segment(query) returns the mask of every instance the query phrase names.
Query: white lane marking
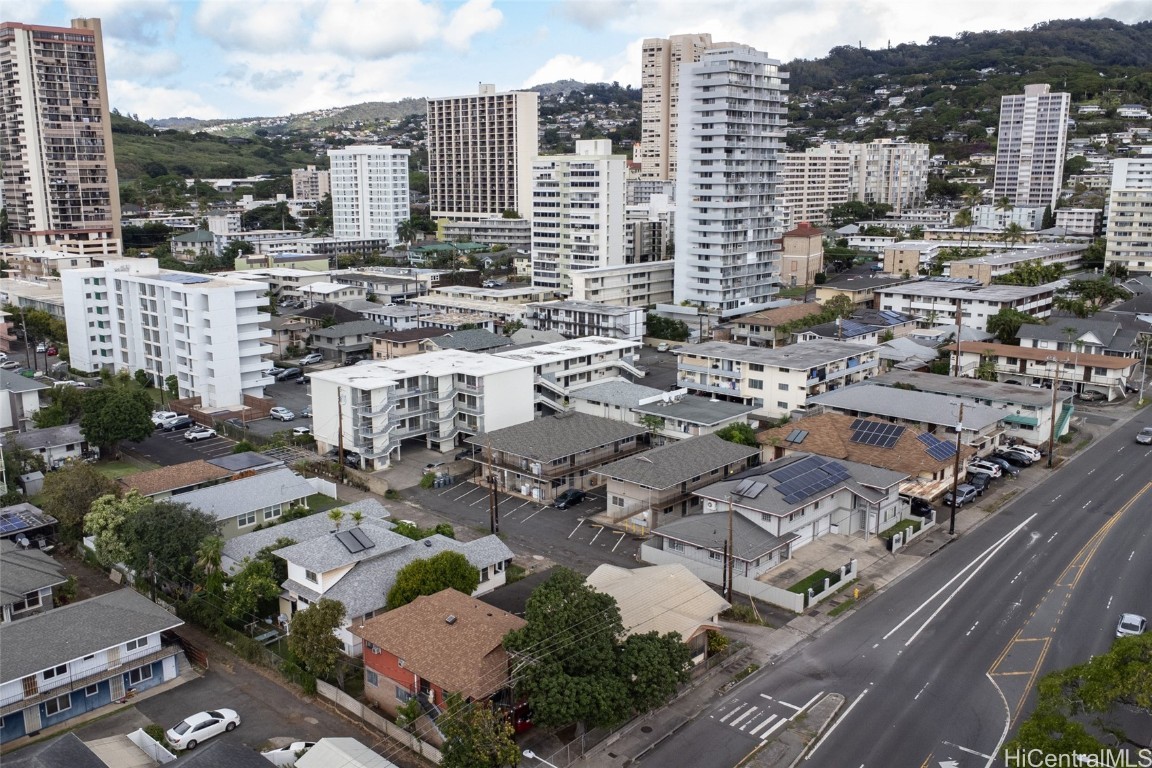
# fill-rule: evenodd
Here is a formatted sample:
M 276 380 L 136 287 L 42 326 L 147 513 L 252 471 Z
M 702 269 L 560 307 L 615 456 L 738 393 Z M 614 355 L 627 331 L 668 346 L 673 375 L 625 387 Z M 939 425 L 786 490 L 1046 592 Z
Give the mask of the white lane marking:
M 925 600 L 881 639 L 886 640 L 910 621 L 916 615 L 947 590 L 952 584 L 963 576 L 965 572 L 974 567 L 978 569 L 984 565 L 981 561 L 992 556 L 1009 541 L 1012 537 L 1026 526 L 1039 513 L 1034 513 L 983 552 L 974 558 L 932 595 Z
M 540 507 L 535 511 L 529 514 L 522 518 L 520 522 L 526 522 L 535 516 L 539 514 L 544 511 L 548 507 Z
M 1106 610 L 1110 608 L 1113 598 L 1114 597 L 1110 596 L 1109 597 L 1106 604 Z
M 758 711 L 758 707 L 752 706 L 743 712 L 740 716 L 733 720 L 730 724 L 732 727 L 736 727 L 742 721 Z
M 749 732 L 749 735 L 755 735 L 761 730 L 778 718 L 778 715 L 772 714 L 758 725 L 754 729 Z
M 854 700 L 837 720 L 825 733 L 805 757 L 806 761 L 810 759 L 820 747 L 834 732 L 837 728 L 847 717 L 854 708 L 863 698 L 869 692 L 870 687 L 862 691 L 858 697 Z
M 946 741 L 941 742 L 948 746 L 954 747 L 960 750 L 973 755 L 987 759 L 993 759 L 990 755 L 953 743 Z
M 1014 584 L 1016 580 L 1020 578 L 1024 572 L 1020 571 L 1010 580 L 1010 584 Z
M 1052 499 L 1050 503 L 1054 503 L 1055 502 L 1060 498 L 1062 497 L 1062 494 L 1058 494 L 1057 496 Z
M 763 741 L 769 738 L 775 731 L 783 726 L 788 720 L 782 719 L 777 721 L 775 725 L 774 725 L 763 733 L 759 738 Z
M 1116 477 L 1115 480 L 1115 481 L 1119 481 L 1124 475 L 1124 473 L 1122 473 Z
M 605 530 L 606 530 L 604 526 L 599 525 L 595 526 L 597 530 L 595 534 L 589 544 L 590 545 L 594 544 L 599 535 Z
M 1131 562 L 1134 557 L 1135 553 L 1136 552 L 1132 551 L 1129 556 L 1128 560 Z
M 788 719 L 793 719 L 798 716 L 800 712 L 806 711 L 817 699 L 824 695 L 824 691 L 821 691 L 810 699 L 810 700 L 800 707 L 797 712 Z
M 930 682 L 924 685 L 917 693 L 914 697 L 914 700 L 918 700 L 919 698 L 930 684 Z
M 1082 509 L 1085 509 L 1092 503 L 1090 499 L 1089 501 L 1085 503 L 1082 507 Z
M 970 628 L 967 632 L 966 636 L 972 635 L 970 634 L 975 630 L 979 623 L 979 621 L 976 621 Z
M 747 704 L 742 703 L 732 710 L 719 720 L 723 723 L 735 714 L 743 709 Z
M 1095 472 L 1095 468 L 1094 468 L 1090 470 L 1085 474 L 1089 474 L 1089 475 Z

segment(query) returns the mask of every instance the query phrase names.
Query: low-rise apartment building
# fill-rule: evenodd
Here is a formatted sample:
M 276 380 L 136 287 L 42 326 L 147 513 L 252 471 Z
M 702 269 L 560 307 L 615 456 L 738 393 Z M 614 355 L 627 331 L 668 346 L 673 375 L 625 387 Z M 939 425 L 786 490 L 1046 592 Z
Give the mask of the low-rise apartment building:
M 634 307 L 611 305 L 587 301 L 559 300 L 546 302 L 533 302 L 528 304 L 529 313 L 526 318 L 526 325 L 533 330 L 554 330 L 569 338 L 578 338 L 588 336 L 597 336 L 634 341 L 641 341 L 645 335 L 646 321 L 646 310 L 641 306 Z
M 673 275 L 674 261 L 669 260 L 613 266 L 599 267 L 569 273 L 572 289 L 571 300 L 596 302 L 613 305 L 645 307 L 671 303 L 673 298 Z
M 496 353 L 495 356 L 510 361 L 529 364 L 534 372 L 536 391 L 535 402 L 543 408 L 562 412 L 566 409 L 563 402 L 573 388 L 608 379 L 621 378 L 626 374 L 641 379 L 645 374 L 635 366 L 641 344 L 633 341 L 595 336 L 582 338 Z
M 825 340 L 803 342 L 774 349 L 753 347 L 722 342 L 710 342 L 677 348 L 679 385 L 691 391 L 707 393 L 729 400 L 757 406 L 762 414 L 779 417 L 807 408 L 810 397 L 864 380 L 878 372 L 878 347 L 846 342 Z
M 664 391 L 619 379 L 611 379 L 571 390 L 568 399 L 569 407 L 578 412 L 645 426 L 656 439 L 684 440 L 691 437 L 709 434 L 735 423 L 747 424 L 756 407 L 706 397 L 689 395 L 687 390 Z
M 999 380 L 1035 384 L 1050 390 L 1054 385 L 1061 400 L 1090 391 L 1102 394 L 1110 401 L 1124 397 L 1128 386 L 1138 380 L 1141 362 L 1139 358 L 1056 350 L 981 342 L 961 342 L 959 350 L 961 376 L 974 376 L 981 365 L 991 365 Z M 950 364 L 955 368 L 956 344 L 944 348 L 952 355 Z
M 1102 232 L 1103 210 L 1095 208 L 1059 208 L 1055 210 L 1055 227 L 1064 230 L 1065 234 L 1071 236 L 1096 237 Z
M 1089 244 L 1047 244 L 996 252 L 973 258 L 946 262 L 944 266 L 946 276 L 951 277 L 977 280 L 984 285 L 991 285 L 995 279 L 1007 275 L 1019 267 L 1033 262 L 1041 266 L 1059 265 L 1069 270 L 1080 263 Z
M 593 472 L 599 467 L 640 451 L 646 447 L 646 428 L 575 412 L 540 418 L 509 427 L 477 435 L 467 441 L 482 448 L 472 459 L 480 468 L 470 479 L 482 487 L 489 484 L 489 475 L 495 476 L 497 487 L 504 492 L 547 504 L 568 489 L 588 490 L 602 483 Z
M 1055 295 L 1059 288 L 1060 283 L 1049 283 L 1037 286 L 993 285 L 979 285 L 965 278 L 951 279 L 924 279 L 875 289 L 875 296 L 879 309 L 892 310 L 915 315 L 932 324 L 956 324 L 956 311 L 961 313 L 962 325 L 983 331 L 987 329 L 987 320 L 1004 308 L 1014 309 L 1041 319 L 1050 317 Z
M 501 325 L 506 323 L 523 321 L 529 310 L 528 303 L 554 299 L 553 290 L 534 287 L 489 288 L 466 286 L 445 286 L 434 289 L 427 295 L 412 300 L 409 304 L 419 307 L 428 314 L 443 313 L 474 315 Z

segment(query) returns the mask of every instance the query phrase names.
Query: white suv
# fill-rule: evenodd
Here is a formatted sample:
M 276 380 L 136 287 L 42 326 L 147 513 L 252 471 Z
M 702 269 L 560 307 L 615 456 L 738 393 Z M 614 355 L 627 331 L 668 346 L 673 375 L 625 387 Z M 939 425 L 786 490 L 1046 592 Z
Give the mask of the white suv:
M 989 462 L 978 460 L 968 463 L 968 471 L 971 473 L 977 473 L 986 474 L 994 478 L 1000 478 L 1002 475 L 1002 469 L 999 465 Z
M 1043 457 L 1039 450 L 1030 446 L 1024 445 L 1012 445 L 1009 449 L 1023 454 L 1031 458 L 1034 462 L 1038 461 Z
M 303 366 L 316 364 L 322 362 L 324 358 L 322 354 L 317 352 L 313 352 L 305 356 L 299 360 L 298 365 Z

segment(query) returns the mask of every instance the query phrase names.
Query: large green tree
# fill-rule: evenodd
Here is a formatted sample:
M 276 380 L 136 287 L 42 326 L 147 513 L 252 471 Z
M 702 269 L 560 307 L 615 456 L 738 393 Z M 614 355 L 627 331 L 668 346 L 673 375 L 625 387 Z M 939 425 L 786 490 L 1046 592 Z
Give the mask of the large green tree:
M 123 440 L 140 442 L 153 434 L 155 427 L 151 420 L 153 401 L 149 393 L 125 372 L 111 378 L 101 387 L 90 392 L 85 396 L 83 413 L 80 419 L 81 431 L 89 442 L 99 446 L 104 454 L 117 454 L 117 443 Z
M 67 543 L 77 542 L 82 538 L 85 528 L 85 520 L 95 500 L 106 495 L 116 496 L 117 484 L 86 462 L 76 462 L 46 475 L 40 500 L 40 506 L 59 521 L 59 535 Z
M 490 702 L 465 702 L 458 694 L 452 693 L 446 697 L 444 710 L 446 714 L 437 723 L 445 737 L 440 766 L 444 768 L 501 768 L 519 765 L 520 752 L 513 738 L 514 730 L 504 713 L 492 706 Z
M 631 701 L 634 708 L 641 712 L 658 708 L 668 702 L 680 686 L 689 681 L 691 662 L 691 652 L 678 633 L 674 632 L 661 635 L 655 631 L 640 635 L 630 635 L 623 644 L 620 653 L 621 671 L 625 679 L 630 681 Z
M 726 441 L 741 445 L 753 447 L 758 445 L 755 432 L 747 423 L 738 423 L 731 424 L 720 429 L 715 432 L 716 436 Z
M 271 604 L 280 594 L 279 582 L 275 581 L 275 574 L 271 563 L 266 560 L 246 558 L 242 563 L 241 569 L 232 579 L 227 592 L 226 602 L 228 615 L 235 619 L 247 622 L 266 613 Z
M 342 654 L 342 644 L 333 632 L 341 626 L 345 617 L 345 609 L 342 603 L 323 598 L 303 610 L 299 610 L 293 615 L 290 625 L 289 648 L 298 657 L 309 672 L 318 677 L 324 677 L 334 672 Z
M 1006 344 L 1019 344 L 1018 334 L 1020 327 L 1024 324 L 1043 324 L 1042 321 L 1028 314 L 1009 307 L 1003 307 L 995 314 L 988 318 L 986 328 L 988 332 L 994 334 L 999 342 Z
M 126 563 L 129 558 L 129 545 L 125 529 L 129 520 L 148 505 L 149 500 L 133 491 L 121 498 L 111 495 L 101 496 L 93 502 L 84 523 L 84 532 L 94 537 L 95 556 L 104 566 L 110 566 L 120 563 Z
M 471 565 L 462 554 L 452 551 L 444 551 L 430 558 L 418 559 L 401 568 L 392 587 L 388 593 L 387 611 L 410 603 L 419 596 L 435 594 L 448 587 L 470 596 L 479 584 L 479 574 L 475 566 Z
M 513 666 L 520 669 L 518 687 L 527 697 L 537 723 L 551 728 L 576 723 L 583 727 L 606 726 L 623 721 L 632 712 L 629 685 L 619 674 L 617 638 L 623 635 L 623 627 L 615 599 L 588 586 L 580 575 L 566 568 L 556 568 L 549 579 L 534 590 L 526 605 L 526 625 L 505 637 L 505 646 L 514 656 Z
M 162 500 L 148 503 L 134 514 L 128 516 L 120 532 L 127 549 L 128 559 L 124 562 L 138 574 L 148 572 L 151 557 L 159 577 L 181 588 L 196 582 L 197 554 L 205 540 L 216 533 L 216 519 L 208 514 L 184 504 L 169 500 Z
M 1090 317 L 1112 302 L 1129 297 L 1128 291 L 1122 287 L 1114 285 L 1109 277 L 1106 276 L 1098 279 L 1086 280 L 1073 280 L 1055 297 L 1054 306 L 1058 309 L 1070 312 L 1078 317 Z

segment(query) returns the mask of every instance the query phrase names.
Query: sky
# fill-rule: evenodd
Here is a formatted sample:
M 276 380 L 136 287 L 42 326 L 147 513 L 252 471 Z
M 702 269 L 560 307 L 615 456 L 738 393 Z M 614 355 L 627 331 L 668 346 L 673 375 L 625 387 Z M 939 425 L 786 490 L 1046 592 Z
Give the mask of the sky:
M 920 0 L 415 0 L 24 0 L 6 5 L 2 20 L 67 27 L 73 17 L 102 18 L 111 106 L 144 119 L 190 116 L 203 119 L 277 116 L 373 101 L 474 94 L 482 81 L 506 91 L 564 79 L 639 85 L 642 39 L 708 31 L 714 40 L 747 43 L 782 61 L 823 57 L 833 46 L 862 44 L 870 49 L 970 31 L 1021 29 L 1052 19 L 1107 17 L 1130 23 L 1152 18 L 1152 6 L 1145 0 L 967 0 L 963 3 Z

